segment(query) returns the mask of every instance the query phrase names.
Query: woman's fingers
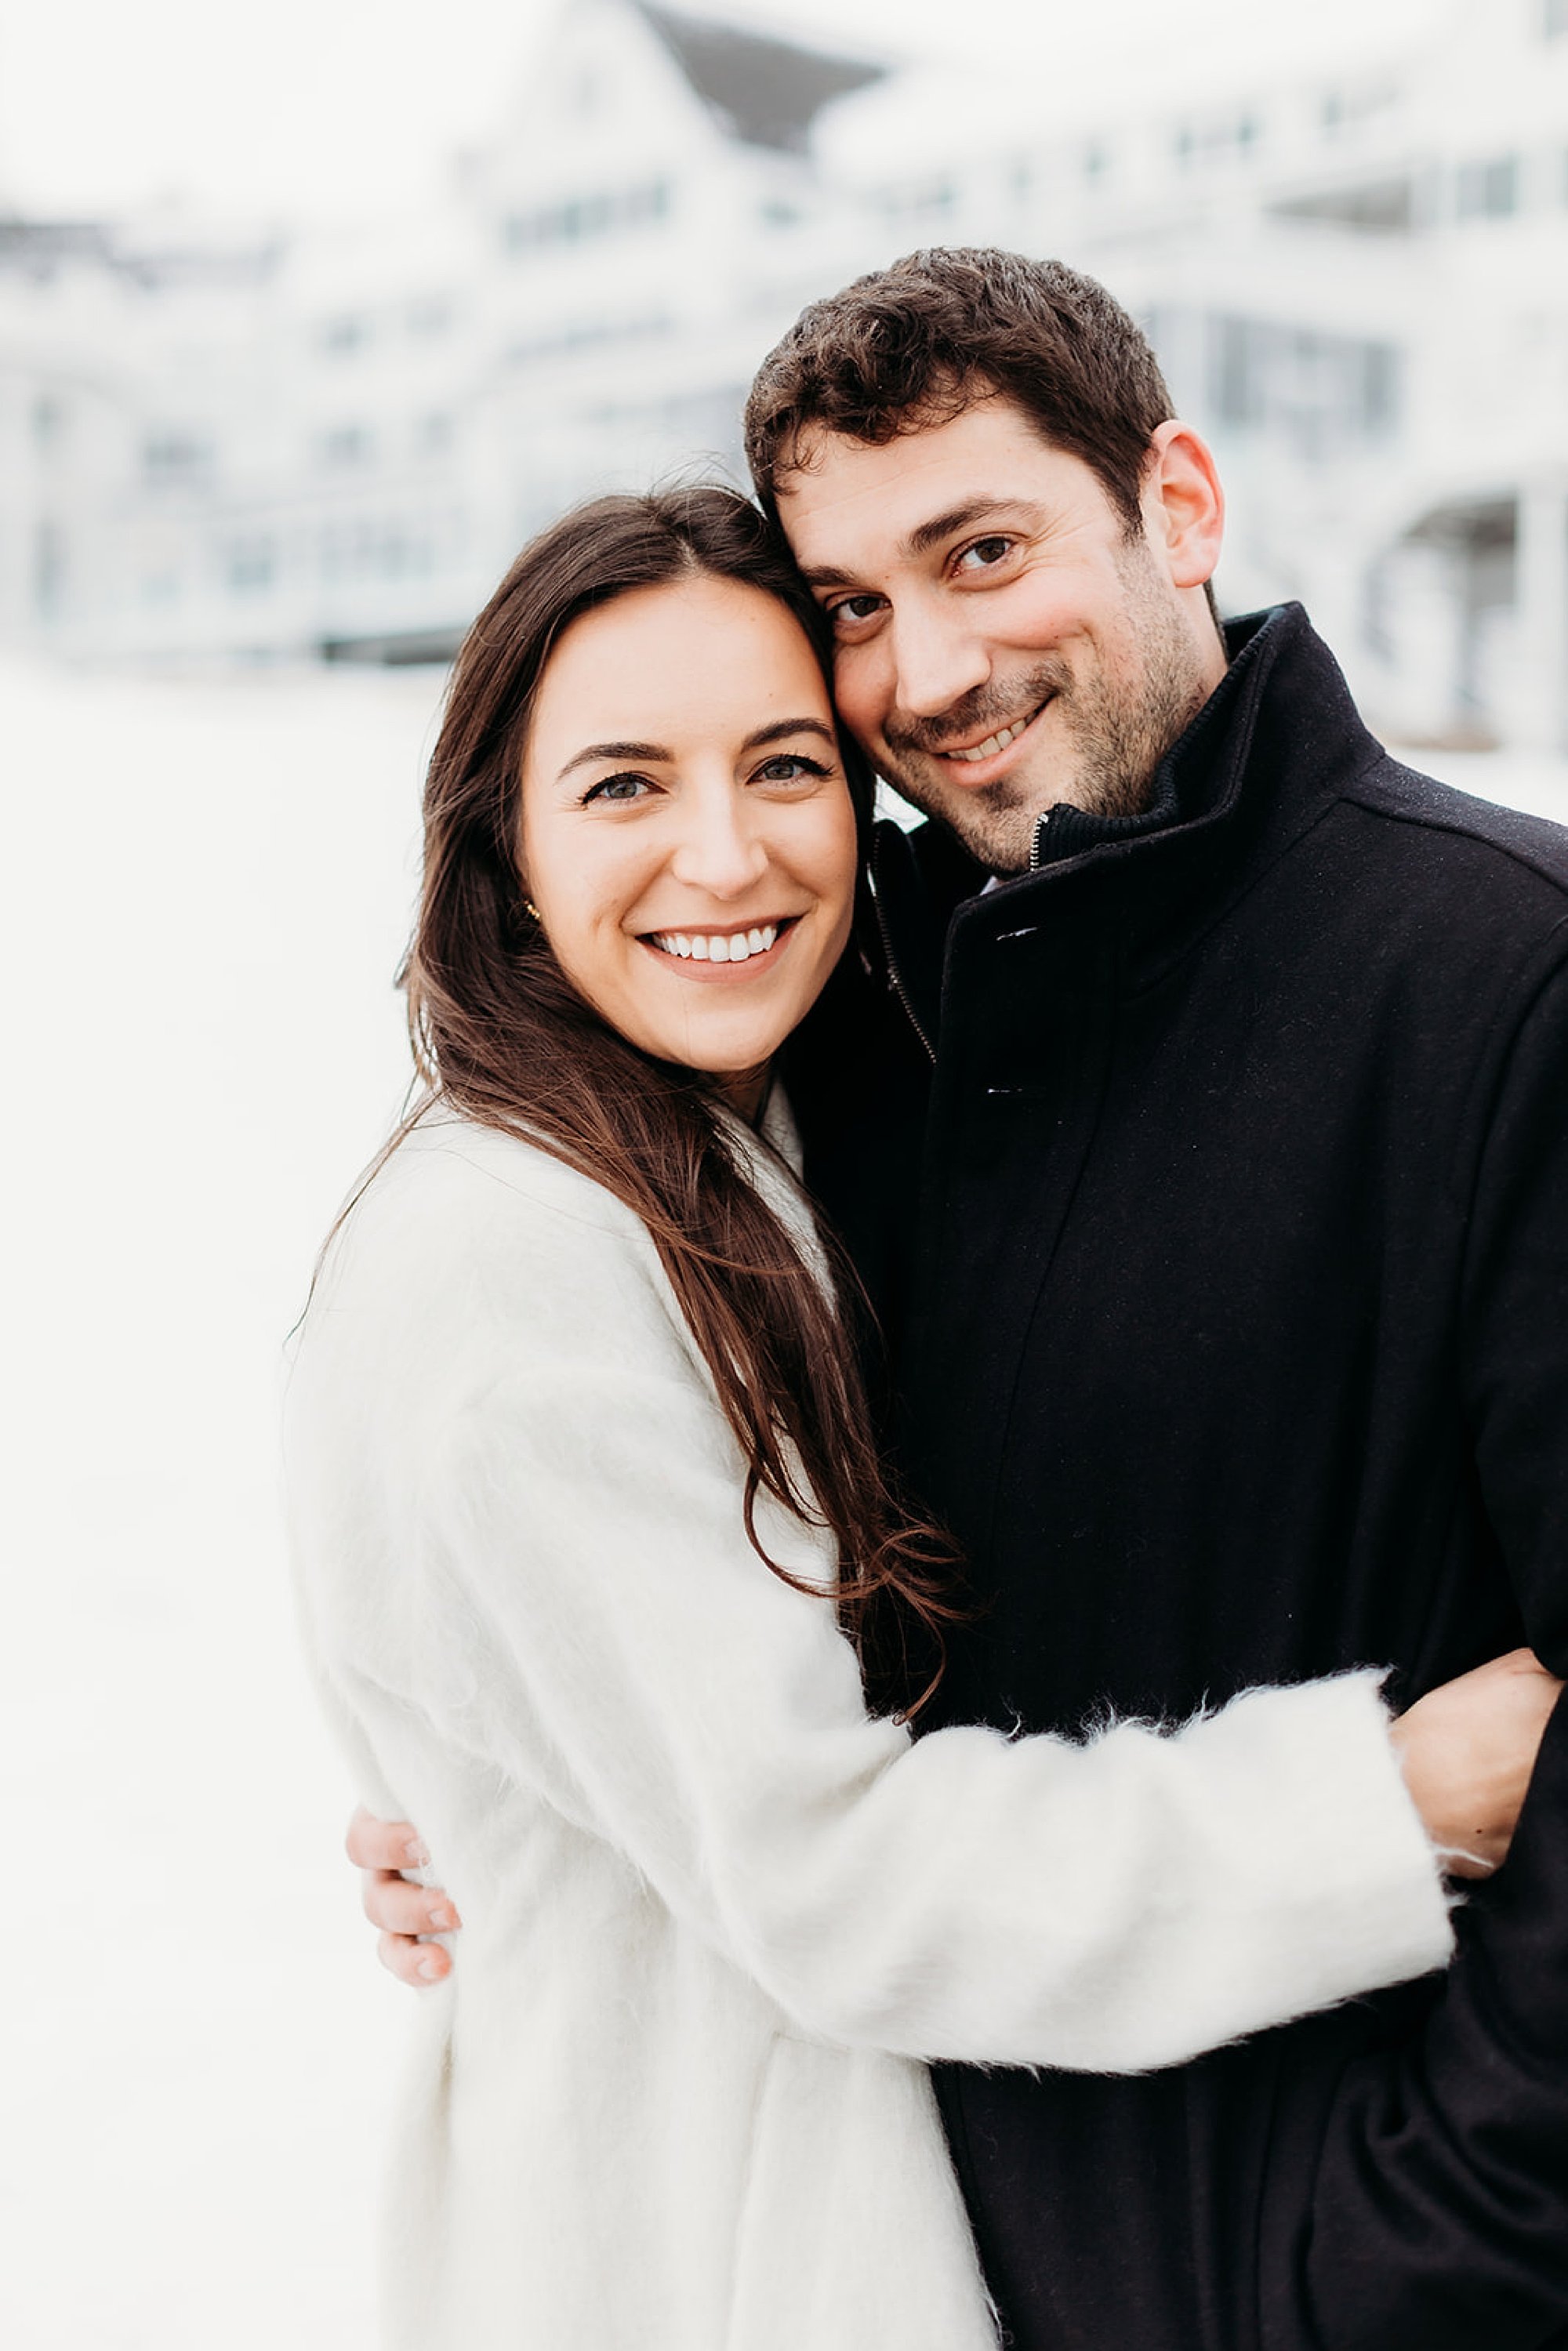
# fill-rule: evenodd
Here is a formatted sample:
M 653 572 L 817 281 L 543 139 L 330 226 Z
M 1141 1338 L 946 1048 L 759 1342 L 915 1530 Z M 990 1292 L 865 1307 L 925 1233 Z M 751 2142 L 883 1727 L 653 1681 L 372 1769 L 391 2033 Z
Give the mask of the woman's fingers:
M 406 1822 L 384 1822 L 360 1805 L 350 1818 L 344 1846 L 350 1861 L 363 1870 L 394 1871 L 428 1866 L 430 1856 L 413 1823 Z
M 361 1874 L 361 1904 L 367 1918 L 384 1933 L 410 1937 L 453 1931 L 462 1925 L 455 1906 L 443 1889 L 425 1887 L 389 1872 L 378 1871 Z
M 388 1971 L 411 1989 L 424 1989 L 449 1974 L 453 1961 L 445 1949 L 439 1944 L 419 1942 L 406 1937 L 383 1933 L 378 1940 L 378 1956 Z
M 361 1805 L 352 1815 L 344 1842 L 348 1857 L 361 1873 L 361 1906 L 368 1919 L 379 1929 L 378 1956 L 390 1973 L 413 1989 L 426 1988 L 446 1977 L 453 1964 L 449 1954 L 441 1945 L 419 1938 L 456 1930 L 462 1924 L 456 1908 L 443 1888 L 422 1886 L 401 1873 L 429 1866 L 429 1855 L 412 1823 L 382 1821 Z

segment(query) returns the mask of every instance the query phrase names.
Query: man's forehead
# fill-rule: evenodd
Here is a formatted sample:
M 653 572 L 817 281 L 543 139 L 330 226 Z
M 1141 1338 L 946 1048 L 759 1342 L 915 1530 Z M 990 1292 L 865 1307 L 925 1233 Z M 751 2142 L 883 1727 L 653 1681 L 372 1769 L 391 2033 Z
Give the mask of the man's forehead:
M 1032 505 L 1082 475 L 1092 481 L 1082 461 L 1049 443 L 1021 409 L 998 396 L 929 424 L 916 424 L 883 443 L 870 444 L 817 424 L 804 428 L 776 493 L 780 519 L 802 569 L 812 570 L 925 552 L 931 541 L 991 511 Z

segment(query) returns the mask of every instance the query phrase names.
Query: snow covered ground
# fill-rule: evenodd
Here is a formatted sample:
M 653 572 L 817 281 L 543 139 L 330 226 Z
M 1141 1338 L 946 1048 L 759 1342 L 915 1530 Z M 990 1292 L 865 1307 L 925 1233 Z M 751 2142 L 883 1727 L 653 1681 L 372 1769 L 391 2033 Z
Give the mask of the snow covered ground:
M 298 673 L 169 682 L 75 674 L 0 666 L 8 1019 L 6 1575 L 0 1701 L 10 1917 L 3 1928 L 7 2127 L 0 2145 L 6 2342 L 37 2351 L 369 2351 L 369 2241 L 380 2130 L 407 1995 L 379 1973 L 338 1844 L 350 1795 L 296 1664 L 277 1515 L 274 1430 L 277 1357 L 339 1196 L 387 1125 L 406 1078 L 400 1002 L 391 986 L 411 903 L 418 781 L 440 688 L 432 674 Z M 1468 789 L 1568 820 L 1568 763 L 1464 755 L 1427 761 Z
M 420 767 L 439 687 L 433 676 L 326 674 L 184 684 L 68 675 L 1 669 L 8 1051 L 5 1598 L 0 1708 L 11 1916 L 4 1928 L 6 2127 L 0 2144 L 6 2343 L 28 2351 L 369 2351 L 368 2242 L 383 2084 L 403 1995 L 378 1970 L 339 1844 L 350 1797 L 295 1660 L 274 1492 L 277 1364 L 324 1228 L 402 1094 L 406 1060 L 392 977 L 409 908 Z

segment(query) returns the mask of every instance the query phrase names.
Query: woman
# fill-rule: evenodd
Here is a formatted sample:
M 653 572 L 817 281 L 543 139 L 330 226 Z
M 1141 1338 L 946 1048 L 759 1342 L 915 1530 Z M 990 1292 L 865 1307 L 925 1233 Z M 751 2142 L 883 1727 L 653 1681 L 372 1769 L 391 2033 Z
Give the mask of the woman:
M 462 1966 L 420 2014 L 423 2046 L 401 2133 L 390 2312 L 406 2343 L 641 2351 L 986 2351 L 994 2327 L 919 2058 L 1136 2070 L 1441 1963 L 1449 1935 L 1432 1843 L 1459 1842 L 1490 1789 L 1412 1803 L 1370 1675 L 1248 1696 L 1170 1739 L 1123 1723 L 1087 1746 L 951 1729 L 922 1740 L 865 1708 L 862 1681 L 904 1646 L 935 1648 L 956 1604 L 937 1535 L 902 1510 L 878 1459 L 840 1318 L 837 1272 L 790 1171 L 790 1122 L 769 1066 L 847 950 L 868 781 L 837 740 L 817 615 L 758 514 L 736 496 L 709 490 L 585 508 L 525 552 L 460 655 L 427 789 L 425 886 L 407 982 L 426 1100 L 381 1159 L 332 1240 L 303 1332 L 288 1407 L 292 1504 L 304 1615 L 318 1673 L 372 1810 L 417 1818 L 465 1922 Z M 1443 1692 L 1398 1727 L 1412 1788 L 1443 1780 Z M 1489 1773 L 1522 1779 L 1532 1740 L 1511 1729 L 1488 1745 Z

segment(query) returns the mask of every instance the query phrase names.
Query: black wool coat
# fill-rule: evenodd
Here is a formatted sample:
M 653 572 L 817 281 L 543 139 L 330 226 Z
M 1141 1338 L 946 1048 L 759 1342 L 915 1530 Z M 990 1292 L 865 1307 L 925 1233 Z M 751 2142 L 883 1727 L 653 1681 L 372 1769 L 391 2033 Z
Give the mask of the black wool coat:
M 1116 826 L 1059 809 L 1043 823 L 1036 871 L 993 891 L 941 828 L 879 841 L 876 891 L 893 978 L 836 998 L 792 1072 L 812 1181 L 856 1256 L 885 1324 L 906 1471 L 962 1541 L 985 1611 L 957 1640 L 935 1719 L 1073 1731 L 1107 1709 L 1176 1719 L 1248 1686 L 1386 1663 L 1402 1700 L 1521 1640 L 1568 1674 L 1568 832 L 1470 799 L 1396 765 L 1360 724 L 1336 665 L 1297 607 L 1238 624 L 1228 678 L 1163 767 L 1149 816 Z M 939 2068 L 941 2103 L 993 2289 L 1022 2351 L 1516 2351 L 1568 2339 L 1568 1710 L 1557 1710 L 1510 1865 L 1460 1916 L 1461 1954 L 1448 1976 L 1281 2030 L 1172 2073 L 1128 2080 Z

